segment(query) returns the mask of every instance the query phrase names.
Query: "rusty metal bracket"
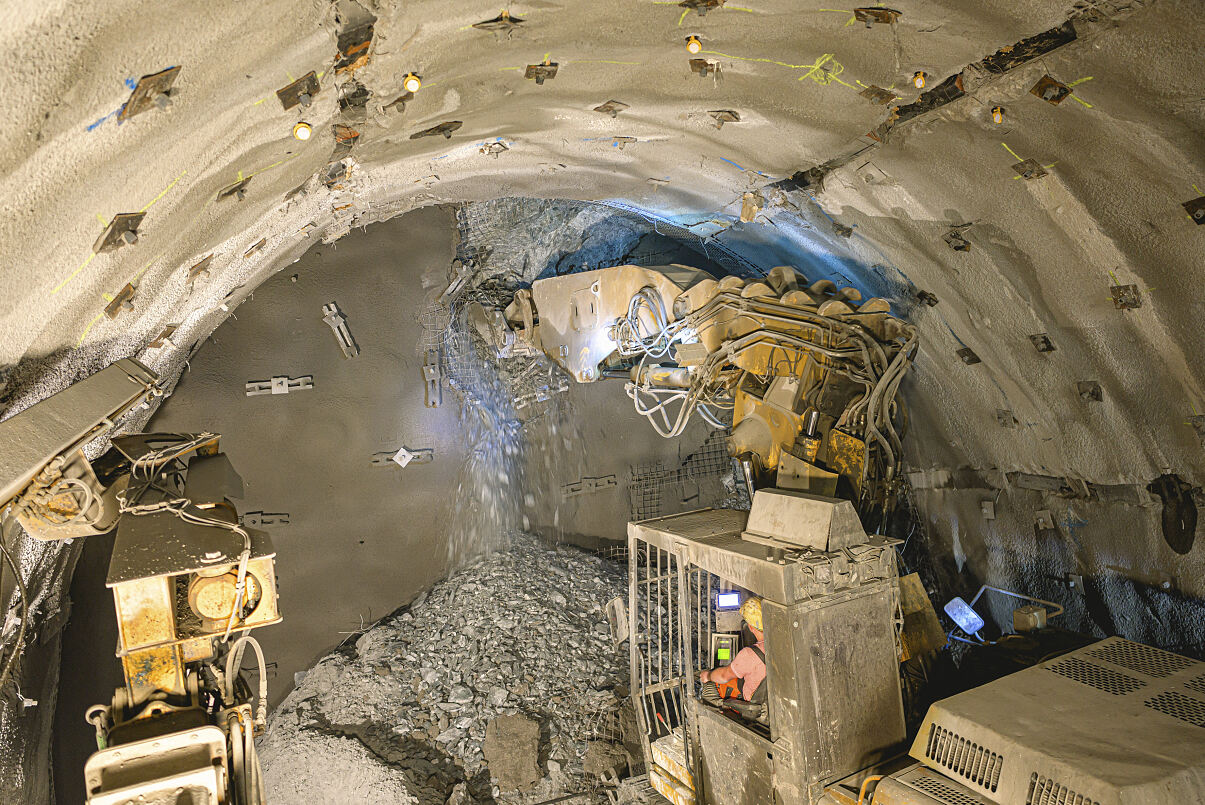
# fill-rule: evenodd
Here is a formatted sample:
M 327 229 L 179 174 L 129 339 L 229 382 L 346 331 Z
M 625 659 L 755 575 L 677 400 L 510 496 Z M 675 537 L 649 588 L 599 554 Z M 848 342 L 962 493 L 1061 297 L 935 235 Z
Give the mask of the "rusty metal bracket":
M 127 283 L 109 303 L 106 307 L 105 312 L 109 319 L 115 319 L 122 311 L 134 309 L 132 301 L 134 297 L 136 289 L 132 283 Z
M 137 230 L 145 216 L 145 211 L 135 213 L 120 213 L 115 215 L 93 246 L 93 251 L 97 253 L 110 252 L 127 245 L 137 244 L 139 238 Z
M 543 63 L 527 65 L 524 75 L 525 79 L 533 79 L 537 85 L 542 85 L 544 81 L 555 78 L 560 64 L 546 60 Z
M 308 107 L 320 90 L 320 87 L 315 70 L 310 72 L 277 91 L 277 96 L 285 111 L 298 105 Z
M 165 106 L 170 103 L 170 93 L 173 85 L 181 69 L 181 66 L 173 66 L 157 73 L 143 76 L 138 82 L 128 100 L 123 106 L 118 118 L 122 122 L 155 106 Z
M 608 100 L 608 101 L 594 108 L 593 111 L 609 115 L 614 119 L 619 112 L 629 108 L 628 104 L 615 100 Z

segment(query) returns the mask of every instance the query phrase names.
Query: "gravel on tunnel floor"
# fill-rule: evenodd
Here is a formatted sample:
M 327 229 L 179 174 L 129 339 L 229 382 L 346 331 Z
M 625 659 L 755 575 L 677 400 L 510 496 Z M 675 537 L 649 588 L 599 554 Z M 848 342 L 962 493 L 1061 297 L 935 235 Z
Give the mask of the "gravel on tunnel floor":
M 624 566 L 574 548 L 552 547 L 530 534 L 514 533 L 508 547 L 456 573 L 315 665 L 273 714 L 259 748 L 270 803 L 408 803 L 485 802 L 534 803 L 572 792 L 594 792 L 575 802 L 602 801 L 596 775 L 589 772 L 591 745 L 619 739 L 620 712 L 628 680 L 626 646 L 612 646 L 603 606 L 609 599 L 626 594 L 627 576 Z M 518 790 L 499 790 L 500 768 L 491 769 L 484 748 L 487 727 L 496 716 L 523 715 L 539 725 L 540 736 L 537 763 L 541 778 Z

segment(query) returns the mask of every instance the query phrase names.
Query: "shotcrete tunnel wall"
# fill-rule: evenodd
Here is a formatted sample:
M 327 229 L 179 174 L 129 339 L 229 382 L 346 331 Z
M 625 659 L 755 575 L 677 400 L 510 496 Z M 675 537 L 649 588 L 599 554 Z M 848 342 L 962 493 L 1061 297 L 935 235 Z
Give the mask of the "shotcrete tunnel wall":
M 920 328 L 922 348 L 905 392 L 911 414 L 909 474 L 916 540 L 933 557 L 934 583 L 953 593 L 987 581 L 1067 602 L 1070 625 L 1199 654 L 1204 643 L 1202 550 L 1186 535 L 1164 537 L 1163 502 L 1147 485 L 1174 474 L 1198 503 L 1205 469 L 1205 401 L 1199 304 L 1205 247 L 1183 204 L 1199 196 L 1205 160 L 1198 52 L 1205 25 L 1189 0 L 1063 4 L 1023 2 L 985 9 L 917 0 L 894 26 L 847 25 L 848 15 L 784 0 L 699 13 L 634 0 L 615 4 L 514 7 L 518 29 L 497 34 L 471 27 L 496 12 L 464 3 L 272 3 L 233 7 L 139 3 L 17 3 L 0 30 L 12 67 L 0 74 L 8 114 L 0 128 L 0 280 L 4 417 L 121 357 L 136 356 L 166 377 L 178 377 L 189 355 L 266 279 L 319 243 L 418 207 L 512 197 L 603 200 L 642 212 L 763 270 L 780 263 L 888 298 Z M 17 550 L 32 596 L 39 688 L 21 689 L 37 708 L 5 700 L 5 778 L 33 801 L 45 801 L 46 715 L 53 700 L 62 587 L 79 548 L 20 543 Z M 937 82 L 961 72 L 964 93 L 938 107 L 931 95 L 906 122 L 860 93 L 870 85 L 914 101 L 909 77 L 921 70 Z M 121 121 L 119 111 L 139 77 L 180 65 L 170 104 Z M 1068 25 L 1076 38 L 1018 64 L 982 60 L 1027 38 Z M 94 255 L 93 243 L 117 213 L 145 212 L 137 243 Z M 338 36 L 375 17 L 368 61 L 340 70 Z M 284 109 L 275 92 L 313 69 L 320 86 L 310 106 Z M 697 32 L 721 72 L 693 73 L 682 40 Z M 1029 91 L 1046 74 L 1072 87 L 1073 96 L 1054 106 Z M 557 76 L 538 86 L 522 74 L 546 55 L 560 65 Z M 1116 307 L 1111 288 L 1132 285 L 1138 307 Z M 1011 166 L 1032 157 L 1047 175 L 1024 179 Z M 424 87 L 407 99 L 399 78 L 420 73 Z M 178 327 L 165 348 L 147 348 L 169 324 Z M 451 136 L 411 137 L 452 120 Z M 610 99 L 627 105 L 613 117 L 594 109 Z M 290 134 L 300 119 L 314 127 L 304 143 Z M 741 119 L 717 126 L 716 110 L 737 110 Z M 220 192 L 249 179 L 241 194 Z

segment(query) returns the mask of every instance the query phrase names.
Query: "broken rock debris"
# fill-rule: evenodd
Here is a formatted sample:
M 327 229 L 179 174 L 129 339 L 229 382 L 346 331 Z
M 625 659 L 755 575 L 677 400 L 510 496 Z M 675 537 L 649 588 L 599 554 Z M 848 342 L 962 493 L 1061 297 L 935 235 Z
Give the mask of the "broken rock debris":
M 302 784 L 328 785 L 330 772 L 305 766 L 316 746 L 337 746 L 345 766 L 335 776 L 372 781 L 381 786 L 373 801 L 434 803 L 483 801 L 529 803 L 597 789 L 597 755 L 605 750 L 619 755 L 620 712 L 627 674 L 625 655 L 610 643 L 603 604 L 627 590 L 622 566 L 571 548 L 551 548 L 530 535 L 515 533 L 508 548 L 460 572 L 421 595 L 403 611 L 383 620 L 345 647 L 319 661 L 275 712 L 260 752 L 271 803 L 312 802 Z M 590 748 L 601 740 L 609 746 Z

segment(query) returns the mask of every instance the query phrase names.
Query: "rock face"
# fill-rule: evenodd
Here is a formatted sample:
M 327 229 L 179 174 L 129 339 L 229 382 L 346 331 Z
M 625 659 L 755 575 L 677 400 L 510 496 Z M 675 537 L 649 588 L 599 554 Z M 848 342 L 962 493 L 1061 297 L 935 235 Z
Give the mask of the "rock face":
M 521 790 L 531 785 L 542 776 L 537 764 L 538 760 L 540 731 L 538 723 L 521 715 L 501 715 L 491 721 L 487 727 L 482 749 L 492 777 L 501 791 Z
M 598 781 L 582 767 L 590 742 L 613 740 L 619 731 L 619 712 L 627 681 L 626 650 L 613 648 L 607 634 L 603 604 L 626 590 L 626 572 L 617 564 L 571 548 L 551 548 L 530 535 L 513 534 L 509 548 L 459 572 L 362 634 L 355 642 L 321 659 L 274 713 L 260 749 L 269 802 L 278 803 L 367 801 L 377 803 L 536 802 L 564 794 L 594 790 Z

